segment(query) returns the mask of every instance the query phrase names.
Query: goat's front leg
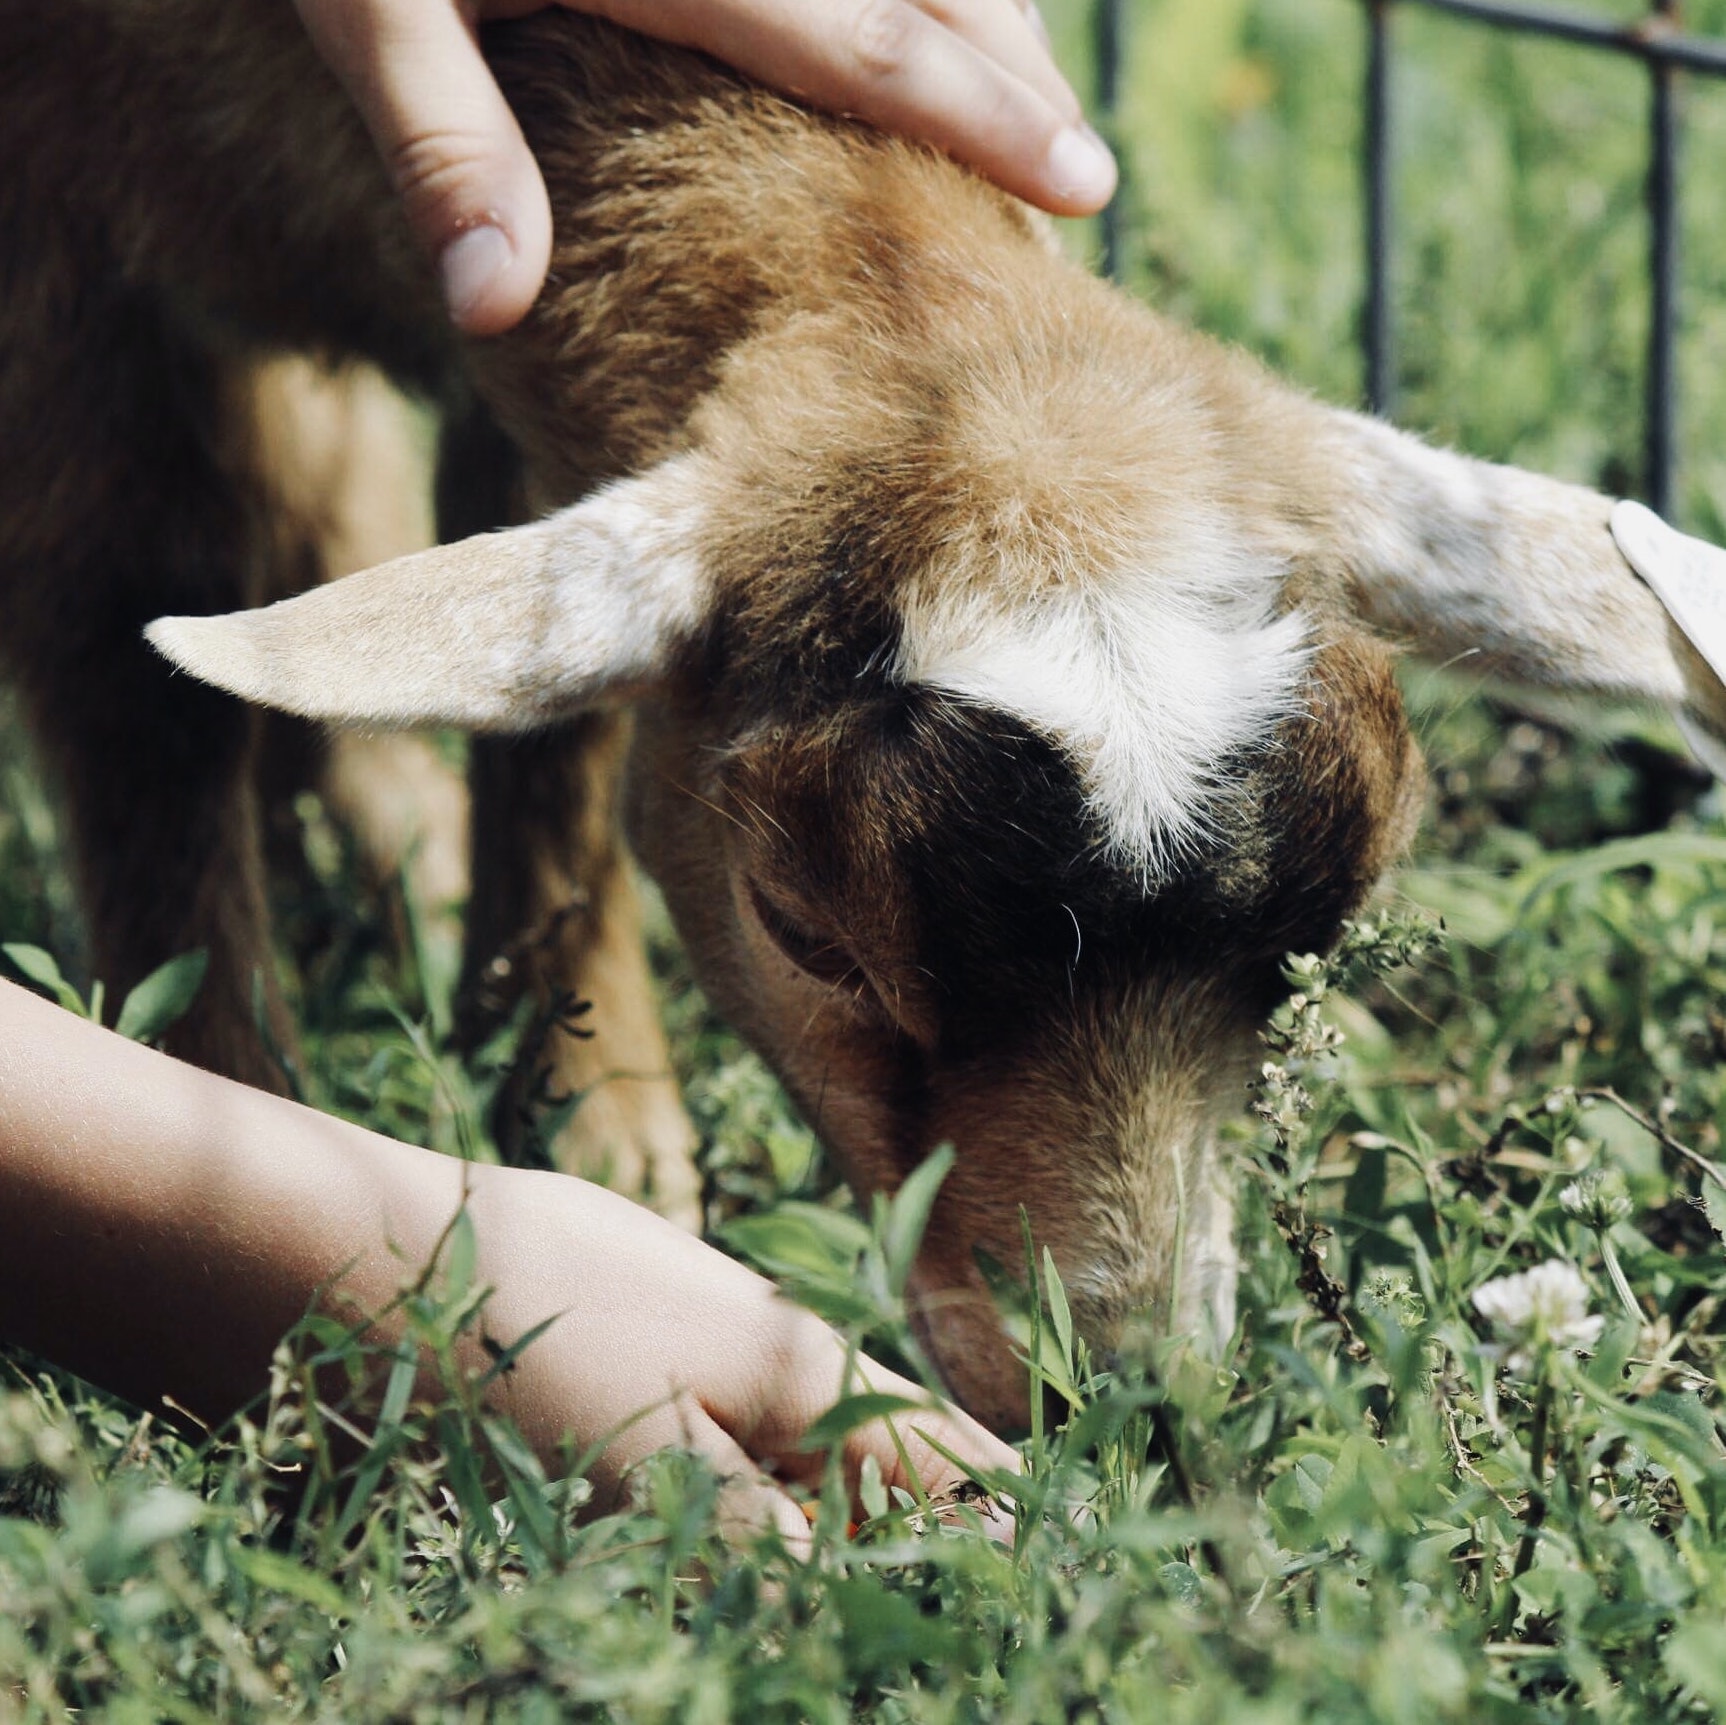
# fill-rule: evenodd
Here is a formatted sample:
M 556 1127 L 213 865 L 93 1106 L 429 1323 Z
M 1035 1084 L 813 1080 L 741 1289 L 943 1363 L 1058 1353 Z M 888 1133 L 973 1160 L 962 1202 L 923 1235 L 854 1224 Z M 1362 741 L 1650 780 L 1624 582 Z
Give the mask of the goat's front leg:
M 76 654 L 55 654 L 41 664 L 27 691 L 27 705 L 39 743 L 61 788 L 76 879 L 88 926 L 92 969 L 114 1003 L 161 962 L 199 948 L 209 954 L 205 978 L 190 1011 L 165 1037 L 166 1049 L 200 1066 L 271 1091 L 288 1088 L 282 1056 L 294 1046 L 292 1028 L 274 980 L 252 768 L 258 717 L 233 700 L 169 674 L 132 629 L 79 642 Z
M 620 828 L 620 791 L 631 726 L 626 716 L 595 712 L 553 729 L 516 738 L 474 737 L 469 760 L 471 889 L 458 1036 L 470 1050 L 526 998 L 533 1016 L 515 1071 L 498 1102 L 498 1137 L 510 1147 L 537 1136 L 555 1165 L 640 1199 L 680 1225 L 698 1231 L 702 1222 L 699 1182 L 693 1159 L 696 1138 L 673 1074 L 643 945 L 640 899 Z M 440 450 L 437 490 L 439 538 L 449 543 L 535 514 L 518 452 L 481 406 L 472 404 L 446 421 Z
M 258 366 L 253 381 L 259 448 L 274 527 L 275 598 L 421 550 L 433 543 L 432 477 L 414 407 L 375 370 L 357 363 L 329 369 L 302 358 L 283 358 Z M 329 808 L 354 835 L 369 875 L 394 912 L 398 883 L 413 905 L 429 959 L 452 979 L 461 943 L 460 911 L 468 892 L 466 788 L 458 771 L 445 762 L 433 738 L 405 733 L 341 731 L 320 739 L 303 722 L 279 718 L 266 730 L 264 789 L 267 818 L 296 791 L 316 781 Z M 300 835 L 292 824 L 294 850 L 272 859 L 291 866 Z M 268 818 L 266 835 L 276 837 L 288 823 Z M 391 915 L 399 937 L 407 936 L 403 917 Z
M 249 407 L 242 375 L 191 337 L 148 296 L 116 287 L 103 294 L 42 296 L 38 324 L 0 326 L 19 342 L 0 438 L 9 454 L 0 486 L 0 585 L 8 610 L 4 651 L 42 760 L 58 788 L 91 944 L 91 968 L 115 1000 L 159 964 L 197 947 L 208 951 L 208 970 L 196 1003 L 165 1040 L 184 1058 L 263 1087 L 282 1090 L 286 1077 L 275 1053 L 291 1035 L 273 980 L 252 769 L 258 718 L 239 702 L 179 674 L 143 641 L 143 625 L 164 610 L 225 611 L 255 598 L 268 555 L 263 508 L 252 479 Z
M 551 731 L 519 739 L 475 738 L 471 756 L 473 886 L 468 935 L 466 1039 L 471 1043 L 526 994 L 534 1013 L 514 1079 L 501 1101 L 500 1135 L 515 1141 L 542 1132 L 555 1165 L 640 1199 L 683 1227 L 701 1226 L 699 1184 L 692 1158 L 695 1139 L 671 1066 L 643 946 L 640 899 L 618 824 L 619 791 L 631 726 L 623 715 L 594 713 Z

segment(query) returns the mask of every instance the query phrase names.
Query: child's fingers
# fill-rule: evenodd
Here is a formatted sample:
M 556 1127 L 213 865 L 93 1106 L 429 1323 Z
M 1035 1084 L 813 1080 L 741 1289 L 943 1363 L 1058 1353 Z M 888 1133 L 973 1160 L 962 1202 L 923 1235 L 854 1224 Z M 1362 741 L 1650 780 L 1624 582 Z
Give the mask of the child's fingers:
M 454 321 L 468 334 L 492 334 L 513 325 L 531 304 L 544 278 L 550 250 L 550 213 L 544 185 L 515 119 L 478 50 L 471 28 L 450 0 L 296 0 L 309 34 L 357 104 L 403 202 L 414 230 L 438 260 L 447 303 Z
M 780 90 L 941 148 L 1014 193 L 1057 213 L 1082 215 L 1102 207 L 1115 187 L 1115 167 L 1107 149 L 1079 122 L 1077 101 L 1036 41 L 1027 16 L 1009 0 L 858 0 L 609 0 L 606 11 L 624 23 L 707 51 Z
M 917 0 L 928 15 L 1038 93 L 1069 124 L 1082 120 L 1080 101 L 1050 56 L 1048 38 L 1034 9 L 1015 0 Z

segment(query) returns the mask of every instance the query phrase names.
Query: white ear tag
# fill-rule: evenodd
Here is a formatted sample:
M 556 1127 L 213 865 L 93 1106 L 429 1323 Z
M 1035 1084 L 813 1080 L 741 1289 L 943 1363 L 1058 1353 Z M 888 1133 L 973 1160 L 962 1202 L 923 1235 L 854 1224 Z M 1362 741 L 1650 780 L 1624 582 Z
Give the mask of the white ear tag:
M 1676 531 L 1649 509 L 1632 501 L 1618 501 L 1611 512 L 1610 525 L 1617 546 L 1717 676 L 1726 686 L 1726 550 Z M 1720 743 L 1678 714 L 1679 726 L 1696 755 L 1717 777 L 1726 780 L 1726 754 Z

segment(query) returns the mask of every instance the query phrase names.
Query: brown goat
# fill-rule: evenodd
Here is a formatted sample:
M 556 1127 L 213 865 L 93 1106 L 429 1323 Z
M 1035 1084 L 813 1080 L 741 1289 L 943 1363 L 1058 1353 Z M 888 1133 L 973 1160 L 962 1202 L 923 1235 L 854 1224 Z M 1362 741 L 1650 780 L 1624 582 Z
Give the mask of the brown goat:
M 925 1339 L 955 1392 L 985 1420 L 1014 1419 L 1025 1395 L 973 1257 L 1017 1260 L 1020 1205 L 1056 1256 L 1082 1327 L 1105 1348 L 1136 1309 L 1194 1333 L 1232 1327 L 1231 1205 L 1213 1129 L 1234 1106 L 1287 950 L 1323 948 L 1397 853 L 1414 821 L 1421 777 L 1392 676 L 1393 642 L 1462 653 L 1519 678 L 1667 702 L 1707 739 L 1726 739 L 1726 693 L 1615 547 L 1604 498 L 1449 455 L 1280 387 L 1250 360 L 1171 325 L 1055 256 L 1020 207 L 931 153 L 798 110 L 705 62 L 562 12 L 496 28 L 486 47 L 545 172 L 557 227 L 549 286 L 519 331 L 458 353 L 358 123 L 281 6 L 257 0 L 6 0 L 0 15 L 0 571 L 6 659 L 65 784 L 98 953 L 116 981 L 195 943 L 217 953 L 187 1053 L 268 1083 L 248 1004 L 265 945 L 244 709 L 150 657 L 141 628 L 177 663 L 245 698 L 332 723 L 534 733 L 476 744 L 473 968 L 506 947 L 539 989 L 569 978 L 596 1003 L 586 1071 L 662 1066 L 612 815 L 632 702 L 638 709 L 625 794 L 632 833 L 715 1000 L 774 1066 L 860 1193 L 892 1188 L 939 1142 L 958 1148 L 913 1280 Z M 400 560 L 269 609 L 216 619 L 281 584 L 279 532 L 243 384 L 260 357 L 286 350 L 368 360 L 447 405 L 445 531 L 556 510 L 542 521 Z M 640 1078 L 610 1148 L 663 1204 L 688 1208 L 687 1128 L 664 1082 Z

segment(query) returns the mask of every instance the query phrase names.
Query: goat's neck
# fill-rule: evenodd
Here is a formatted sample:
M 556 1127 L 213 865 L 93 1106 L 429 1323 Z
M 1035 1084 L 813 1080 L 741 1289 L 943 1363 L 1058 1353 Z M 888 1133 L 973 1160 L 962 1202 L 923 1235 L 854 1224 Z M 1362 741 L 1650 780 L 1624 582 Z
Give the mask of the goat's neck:
M 495 410 L 527 452 L 546 502 L 564 501 L 603 479 L 646 467 L 687 442 L 690 413 L 721 381 L 741 345 L 820 320 L 892 341 L 927 339 L 930 322 L 961 308 L 972 322 L 986 317 L 992 282 L 1004 256 L 1032 268 L 1056 267 L 1022 209 L 941 159 L 855 126 L 814 117 L 695 56 L 666 50 L 565 11 L 501 29 L 487 47 L 545 173 L 557 224 L 551 278 L 531 317 L 514 336 L 481 349 L 476 365 Z

